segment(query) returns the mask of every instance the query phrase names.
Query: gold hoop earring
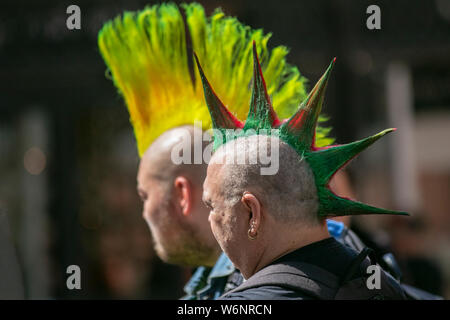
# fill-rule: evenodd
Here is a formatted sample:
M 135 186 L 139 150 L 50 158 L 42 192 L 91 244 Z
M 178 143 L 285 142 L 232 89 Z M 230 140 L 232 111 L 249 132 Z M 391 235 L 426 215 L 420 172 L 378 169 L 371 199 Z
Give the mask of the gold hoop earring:
M 251 234 L 253 230 L 252 228 L 248 230 L 248 238 L 251 240 L 256 240 L 257 236 L 257 234 L 256 232 L 254 236 L 252 235 Z

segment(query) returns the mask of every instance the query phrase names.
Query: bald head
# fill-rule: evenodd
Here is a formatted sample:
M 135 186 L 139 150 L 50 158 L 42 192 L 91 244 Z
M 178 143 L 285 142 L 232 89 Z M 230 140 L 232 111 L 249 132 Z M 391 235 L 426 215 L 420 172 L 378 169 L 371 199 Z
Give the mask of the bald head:
M 277 137 L 264 135 L 253 135 L 248 137 L 239 138 L 229 142 L 218 149 L 211 159 L 210 165 L 217 165 L 222 166 L 219 176 L 221 188 L 225 201 L 231 206 L 238 202 L 246 191 L 255 194 L 270 214 L 280 221 L 288 223 L 295 222 L 301 222 L 316 225 L 319 221 L 317 217 L 318 203 L 317 192 L 312 171 L 306 161 L 297 154 L 294 149 Z M 267 160 L 278 161 L 277 171 L 272 174 L 262 174 L 262 169 L 271 165 Z M 264 156 L 267 161 L 262 161 Z
M 207 142 L 202 141 L 202 137 L 205 133 L 199 128 L 192 126 L 182 126 L 167 131 L 158 137 L 147 150 L 144 154 L 141 160 L 141 166 L 146 168 L 145 172 L 164 182 L 172 179 L 179 174 L 186 175 L 195 182 L 202 183 L 206 174 L 206 163 L 195 164 L 194 157 L 196 150 L 200 150 L 202 152 L 205 147 Z M 177 161 L 180 157 L 184 160 L 183 162 Z

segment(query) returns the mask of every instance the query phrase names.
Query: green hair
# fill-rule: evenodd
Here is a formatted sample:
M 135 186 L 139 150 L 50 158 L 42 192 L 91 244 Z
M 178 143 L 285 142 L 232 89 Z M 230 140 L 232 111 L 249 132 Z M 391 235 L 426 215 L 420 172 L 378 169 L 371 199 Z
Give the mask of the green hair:
M 325 91 L 335 59 L 333 61 L 295 113 L 290 118 L 283 121 L 279 119 L 277 114 L 273 108 L 266 86 L 256 49 L 257 44 L 253 43 L 254 70 L 252 95 L 249 112 L 245 124 L 228 112 L 226 107 L 214 92 L 201 67 L 197 57 L 196 61 L 202 78 L 206 103 L 207 103 L 215 130 L 214 145 L 215 150 L 232 139 L 258 134 L 274 134 L 293 148 L 301 158 L 306 160 L 313 173 L 317 190 L 319 206 L 318 211 L 319 217 L 367 214 L 384 214 L 407 215 L 407 213 L 378 208 L 337 196 L 330 189 L 328 184 L 335 173 L 354 157 L 381 137 L 396 129 L 388 129 L 362 140 L 343 145 L 321 147 L 316 144 L 316 127 L 322 107 Z M 228 129 L 236 129 L 238 134 L 230 134 Z M 276 129 L 274 133 L 272 129 Z

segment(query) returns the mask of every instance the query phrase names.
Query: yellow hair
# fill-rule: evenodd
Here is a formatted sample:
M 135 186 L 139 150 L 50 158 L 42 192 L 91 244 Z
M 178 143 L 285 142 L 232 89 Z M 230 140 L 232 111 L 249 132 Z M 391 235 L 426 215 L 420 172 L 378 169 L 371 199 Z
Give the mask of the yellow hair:
M 99 33 L 98 40 L 99 49 L 112 75 L 114 83 L 124 98 L 129 111 L 137 142 L 140 157 L 154 140 L 166 130 L 185 124 L 194 124 L 194 120 L 200 120 L 204 130 L 211 128 L 211 120 L 204 99 L 201 81 L 196 68 L 192 68 L 194 73 L 192 79 L 188 60 L 193 64 L 192 53 L 187 50 L 185 24 L 179 9 L 175 4 L 162 4 L 149 7 L 136 13 L 127 12 L 104 25 Z M 253 30 L 242 24 L 235 17 L 227 17 L 218 8 L 208 19 L 200 4 L 193 3 L 182 5 L 186 15 L 186 21 L 192 47 L 205 67 L 205 73 L 222 100 L 239 119 L 246 119 L 250 99 L 252 71 L 252 41 L 256 42 L 268 91 L 276 111 L 281 118 L 288 118 L 297 110 L 298 102 L 305 98 L 304 78 L 300 74 L 298 69 L 287 64 L 285 58 L 288 52 L 287 47 L 279 46 L 269 51 L 266 46 L 271 34 L 264 35 L 262 30 Z M 333 140 L 326 138 L 327 131 L 324 129 L 316 135 L 319 144 L 327 144 Z

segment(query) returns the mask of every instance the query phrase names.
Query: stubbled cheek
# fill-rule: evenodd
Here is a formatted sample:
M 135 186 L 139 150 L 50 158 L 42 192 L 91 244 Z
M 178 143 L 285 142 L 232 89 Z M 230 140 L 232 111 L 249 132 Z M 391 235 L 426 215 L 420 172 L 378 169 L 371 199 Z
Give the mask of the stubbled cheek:
M 224 230 L 224 221 L 222 216 L 220 215 L 222 214 L 212 213 L 209 218 L 210 220 L 211 228 L 214 234 L 217 238 L 223 238 Z
M 211 228 L 214 230 L 219 231 L 221 228 L 221 219 L 218 218 L 217 215 L 213 214 L 209 216 L 211 217 L 210 218 Z

